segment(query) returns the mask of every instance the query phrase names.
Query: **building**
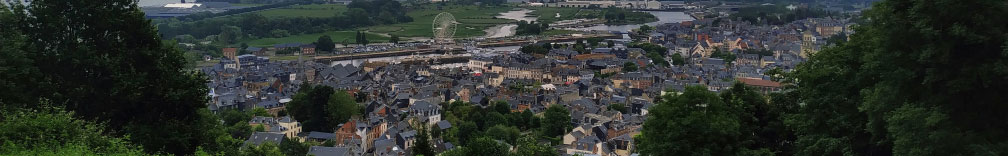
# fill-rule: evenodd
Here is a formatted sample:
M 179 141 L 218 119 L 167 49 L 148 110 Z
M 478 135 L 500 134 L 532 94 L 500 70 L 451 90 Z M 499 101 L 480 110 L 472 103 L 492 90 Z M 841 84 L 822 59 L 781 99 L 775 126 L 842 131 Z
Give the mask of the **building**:
M 781 83 L 768 80 L 764 80 L 755 78 L 748 78 L 744 77 L 742 78 L 737 78 L 737 81 L 754 88 L 765 94 L 767 93 L 780 91 L 781 89 Z

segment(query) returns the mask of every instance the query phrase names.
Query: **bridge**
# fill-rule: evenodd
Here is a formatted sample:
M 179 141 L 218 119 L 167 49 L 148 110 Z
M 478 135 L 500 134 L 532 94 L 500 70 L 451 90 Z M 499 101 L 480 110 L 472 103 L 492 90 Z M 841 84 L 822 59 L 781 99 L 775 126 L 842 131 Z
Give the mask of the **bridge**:
M 615 39 L 621 38 L 621 36 L 613 34 L 585 34 L 587 35 L 575 36 L 558 36 L 552 37 L 542 40 L 507 40 L 492 42 L 485 42 L 477 44 L 477 48 L 478 47 L 484 48 L 489 47 L 516 46 L 521 45 L 529 44 L 537 42 L 567 42 L 574 41 L 582 39 L 594 38 Z
M 453 46 L 439 47 L 433 46 L 428 48 L 406 49 L 387 51 L 358 53 L 334 55 L 314 56 L 313 59 L 317 62 L 325 62 L 371 58 L 397 56 L 431 54 L 445 54 L 451 52 L 464 52 L 464 48 L 457 46 Z M 613 34 L 585 34 L 587 35 L 571 36 L 556 36 L 541 40 L 515 40 L 493 41 L 485 41 L 476 45 L 478 47 L 490 47 L 515 46 L 529 44 L 536 42 L 565 42 L 574 41 L 582 39 L 595 38 L 604 38 L 606 39 L 621 38 L 621 36 Z M 468 56 L 464 57 L 457 57 L 435 58 L 433 60 L 452 62 L 457 62 L 461 58 L 467 58 Z M 427 58 L 420 58 L 423 60 L 401 60 L 404 62 L 414 62 L 427 61 Z
M 374 52 L 363 53 L 343 54 L 339 55 L 317 56 L 313 57 L 316 62 L 324 62 L 335 61 L 348 60 L 361 59 L 381 57 L 400 56 L 412 55 L 417 54 L 444 54 L 448 52 L 456 52 L 465 51 L 460 47 L 447 47 L 445 48 L 430 48 L 410 49 L 394 50 L 390 51 Z

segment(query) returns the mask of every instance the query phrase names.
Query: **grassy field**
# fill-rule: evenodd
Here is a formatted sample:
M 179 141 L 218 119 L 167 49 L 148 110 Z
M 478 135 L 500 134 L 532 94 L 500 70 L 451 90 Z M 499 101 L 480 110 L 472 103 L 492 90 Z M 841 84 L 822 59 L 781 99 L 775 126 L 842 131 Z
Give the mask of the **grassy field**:
M 352 31 L 329 31 L 324 33 L 310 34 L 300 35 L 296 35 L 280 38 L 265 38 L 253 40 L 242 41 L 250 46 L 265 47 L 269 47 L 275 44 L 286 43 L 292 43 L 296 42 L 301 43 L 311 43 L 317 40 L 320 36 L 325 35 L 329 35 L 333 41 L 339 44 L 346 42 L 347 43 L 354 43 L 355 41 L 356 32 Z M 368 33 L 367 38 L 371 43 L 388 42 L 388 37 L 377 34 L 372 33 Z
M 295 5 L 281 8 L 271 9 L 266 10 L 258 12 L 261 15 L 271 18 L 300 17 L 332 17 L 338 14 L 341 14 L 347 10 L 347 8 L 345 5 L 337 4 L 313 4 L 309 5 Z
M 544 23 L 552 23 L 556 21 L 567 20 L 574 19 L 575 15 L 579 12 L 580 8 L 567 8 L 545 7 L 530 7 L 532 8 L 527 9 L 536 10 L 530 14 L 538 15 L 537 21 Z M 556 17 L 557 13 L 559 13 L 561 17 Z
M 432 23 L 434 18 L 441 12 L 449 12 L 455 17 L 456 21 L 460 23 L 457 28 L 455 37 L 458 38 L 481 36 L 485 34 L 484 29 L 500 24 L 504 24 L 514 22 L 511 20 L 495 18 L 499 13 L 509 11 L 514 7 L 489 7 L 467 6 L 457 6 L 453 5 L 445 6 L 439 11 L 436 5 L 427 5 L 422 9 L 417 9 L 406 13 L 415 20 L 413 22 L 367 27 L 363 29 L 371 32 L 395 34 L 406 37 L 432 37 Z
M 264 5 L 265 4 L 261 4 L 247 3 L 230 3 L 231 6 L 237 6 L 252 7 Z

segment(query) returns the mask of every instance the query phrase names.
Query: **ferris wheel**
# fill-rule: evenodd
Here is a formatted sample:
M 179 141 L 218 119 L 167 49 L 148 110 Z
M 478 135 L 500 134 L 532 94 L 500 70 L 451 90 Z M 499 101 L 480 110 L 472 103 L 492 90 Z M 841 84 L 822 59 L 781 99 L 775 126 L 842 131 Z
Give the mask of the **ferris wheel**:
M 432 22 L 433 36 L 437 41 L 447 41 L 451 40 L 454 36 L 456 30 L 459 23 L 457 22 L 452 14 L 447 12 L 442 12 L 437 15 Z

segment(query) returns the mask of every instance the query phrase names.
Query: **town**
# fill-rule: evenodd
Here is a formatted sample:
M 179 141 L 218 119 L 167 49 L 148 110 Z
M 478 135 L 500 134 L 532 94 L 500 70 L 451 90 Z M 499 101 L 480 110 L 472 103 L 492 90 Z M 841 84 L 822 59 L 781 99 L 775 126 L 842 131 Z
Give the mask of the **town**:
M 359 156 L 720 156 L 724 155 L 761 156 L 855 155 L 884 156 L 1008 155 L 1008 97 L 1008 17 L 1008 0 L 436 0 L 1 0 L 0 5 L 0 115 L 0 155 Z
M 410 149 L 417 148 L 418 136 L 436 153 L 449 151 L 459 146 L 471 144 L 471 131 L 487 130 L 492 140 L 513 151 L 520 143 L 517 133 L 528 134 L 530 129 L 559 126 L 560 131 L 535 132 L 539 137 L 531 137 L 531 142 L 548 144 L 548 149 L 564 155 L 635 156 L 634 141 L 657 98 L 669 94 L 681 94 L 687 86 L 701 86 L 716 93 L 740 83 L 768 94 L 784 89 L 775 74 L 790 71 L 833 40 L 844 39 L 853 32 L 851 19 L 838 16 L 798 19 L 780 24 L 757 24 L 731 15 L 739 11 L 696 4 L 685 4 L 694 19 L 651 26 L 644 25 L 629 31 L 581 31 L 541 38 L 517 37 L 457 40 L 450 43 L 417 42 L 340 46 L 328 54 L 322 54 L 317 44 L 278 44 L 272 47 L 222 48 L 223 56 L 219 58 L 205 57 L 217 63 L 199 68 L 210 80 L 210 111 L 219 112 L 260 109 L 268 112 L 245 119 L 251 127 L 261 127 L 246 138 L 245 145 L 280 144 L 285 141 L 314 142 L 307 153 L 315 155 L 418 155 Z M 436 55 L 406 54 L 377 59 L 332 60 L 335 56 L 432 47 L 456 47 L 430 51 Z M 319 98 L 309 96 L 320 89 L 336 92 L 333 96 L 321 95 L 329 100 L 329 106 L 309 106 Z M 331 111 L 345 111 L 342 120 L 328 119 L 319 126 L 310 115 L 339 114 Z M 500 43 L 521 39 L 520 45 L 503 48 L 478 45 Z M 346 97 L 353 106 L 332 106 L 337 97 Z M 271 60 L 279 51 L 290 51 L 291 59 Z M 559 125 L 550 125 L 555 115 L 563 115 Z M 564 37 L 578 38 L 570 40 L 549 40 Z M 549 111 L 553 107 L 562 108 L 561 112 Z

